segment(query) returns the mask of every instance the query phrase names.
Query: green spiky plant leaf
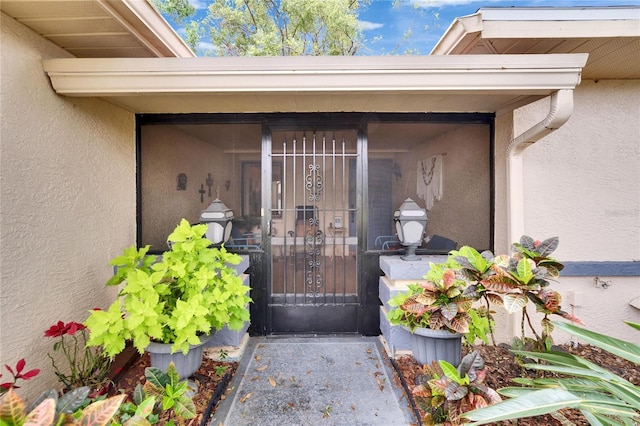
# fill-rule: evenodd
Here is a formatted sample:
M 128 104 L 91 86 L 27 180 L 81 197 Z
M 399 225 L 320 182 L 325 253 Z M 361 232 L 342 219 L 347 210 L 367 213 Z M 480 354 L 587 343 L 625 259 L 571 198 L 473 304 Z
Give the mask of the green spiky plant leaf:
M 626 324 L 640 331 L 640 324 L 629 321 L 624 321 Z
M 504 401 L 494 405 L 465 413 L 462 416 L 473 421 L 469 425 L 479 425 L 520 418 L 536 416 L 547 414 L 563 408 L 577 408 L 581 402 L 580 398 L 569 392 L 562 389 L 543 389 L 527 393 L 517 398 Z
M 491 407 L 466 413 L 463 417 L 474 421 L 473 425 L 477 425 L 550 413 L 560 409 L 569 408 L 578 408 L 592 424 L 630 425 L 640 423 L 640 388 L 612 372 L 582 358 L 571 354 L 556 352 L 538 352 L 512 351 L 518 355 L 530 357 L 545 363 L 525 364 L 525 368 L 557 373 L 563 376 L 540 379 L 515 379 L 526 387 L 520 388 L 509 387 L 498 390 L 510 399 Z M 640 346 L 633 343 L 579 328 L 571 324 L 553 322 L 553 326 L 580 336 L 587 336 L 590 343 L 607 351 L 632 361 L 640 356 Z
M 637 364 L 640 364 L 640 345 L 626 341 L 578 327 L 572 324 L 561 322 L 554 322 L 556 327 L 581 339 L 587 342 L 595 345 L 607 351 Z M 625 322 L 630 326 L 640 330 L 640 325 L 629 322 Z

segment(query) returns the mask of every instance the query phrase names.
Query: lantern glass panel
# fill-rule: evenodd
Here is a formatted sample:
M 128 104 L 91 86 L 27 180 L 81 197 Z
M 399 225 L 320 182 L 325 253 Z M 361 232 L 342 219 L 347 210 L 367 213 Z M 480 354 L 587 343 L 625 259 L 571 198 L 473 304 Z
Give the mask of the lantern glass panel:
M 406 222 L 402 225 L 404 237 L 404 244 L 417 244 L 421 242 L 422 235 L 423 231 L 423 223 L 416 221 L 410 221 Z
M 213 244 L 218 244 L 223 241 L 224 230 L 221 224 L 214 222 L 209 222 L 207 227 L 206 236 Z M 230 234 L 230 227 L 229 232 Z
M 227 221 L 224 231 L 224 238 L 223 242 L 227 242 L 229 239 L 231 235 L 232 226 L 232 222 L 230 220 L 228 223 Z

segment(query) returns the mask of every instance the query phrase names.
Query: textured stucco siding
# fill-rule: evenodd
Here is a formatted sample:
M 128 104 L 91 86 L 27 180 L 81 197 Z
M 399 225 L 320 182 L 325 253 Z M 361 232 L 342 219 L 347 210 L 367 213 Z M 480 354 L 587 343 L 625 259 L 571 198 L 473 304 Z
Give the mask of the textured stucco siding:
M 568 122 L 558 130 L 537 142 L 524 152 L 524 219 L 525 233 L 537 239 L 558 236 L 561 244 L 553 256 L 562 261 L 640 261 L 640 81 L 634 80 L 614 81 L 583 81 L 574 94 L 574 111 Z M 600 277 L 613 283 L 608 289 L 595 288 L 593 276 L 581 277 L 566 277 L 562 276 L 554 286 L 563 296 L 563 307 L 582 318 L 590 329 L 629 340 L 639 341 L 638 333 L 623 324 L 623 320 L 640 321 L 640 311 L 630 306 L 629 302 L 640 295 L 640 277 Z M 498 252 L 506 252 L 509 243 L 506 239 L 506 218 L 501 212 L 506 206 L 506 188 L 503 177 L 506 164 L 504 153 L 509 139 L 522 133 L 545 117 L 550 109 L 548 98 L 514 111 L 513 132 L 510 132 L 508 119 L 498 119 L 496 129 L 496 246 Z M 519 326 L 512 323 L 510 332 L 518 332 Z M 558 333 L 557 339 L 567 340 L 568 336 Z
M 106 307 L 115 298 L 115 289 L 106 289 L 103 284 L 113 272 L 108 261 L 125 247 L 135 242 L 135 126 L 133 114 L 101 100 L 59 97 L 54 93 L 42 68 L 41 59 L 68 56 L 65 52 L 2 13 L 1 65 L 0 218 L 0 364 L 13 364 L 24 357 L 29 368 L 41 368 L 42 374 L 21 386 L 20 394 L 29 399 L 47 387 L 58 386 L 46 354 L 53 342 L 43 336 L 44 330 L 59 320 L 83 322 L 92 307 Z
M 494 249 L 496 253 L 508 253 L 511 242 L 508 241 L 508 213 L 507 156 L 507 148 L 514 136 L 513 131 L 513 111 L 508 113 L 497 115 L 495 121 L 495 133 L 494 156 L 495 154 L 494 169 L 495 182 L 494 189 Z
M 580 261 L 640 260 L 640 81 L 583 81 L 574 94 L 574 112 L 568 122 L 557 131 L 527 149 L 524 157 L 525 211 L 526 231 L 537 237 L 559 235 L 561 244 L 556 254 L 560 259 Z M 516 133 L 524 130 L 548 109 L 548 103 L 542 101 L 516 111 Z

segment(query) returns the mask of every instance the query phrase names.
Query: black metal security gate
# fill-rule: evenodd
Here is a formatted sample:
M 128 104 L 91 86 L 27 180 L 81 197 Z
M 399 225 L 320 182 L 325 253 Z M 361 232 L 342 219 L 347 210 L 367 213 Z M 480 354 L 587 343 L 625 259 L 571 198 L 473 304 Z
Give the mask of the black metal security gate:
M 359 150 L 356 130 L 317 131 L 291 131 L 279 130 L 269 134 L 271 170 L 270 249 L 271 282 L 267 299 L 268 333 L 333 333 L 358 331 L 359 296 L 357 274 L 358 242 L 354 191 L 357 186 L 353 181 L 356 175 L 350 168 L 356 167 Z

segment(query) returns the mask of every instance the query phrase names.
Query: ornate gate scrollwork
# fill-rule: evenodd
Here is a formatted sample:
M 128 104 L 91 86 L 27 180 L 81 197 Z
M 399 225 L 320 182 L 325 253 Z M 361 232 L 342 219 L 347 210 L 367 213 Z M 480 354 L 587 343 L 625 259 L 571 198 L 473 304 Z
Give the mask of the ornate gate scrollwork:
M 320 271 L 322 263 L 321 261 L 322 251 L 325 241 L 325 237 L 323 232 L 317 228 L 318 222 L 317 218 L 312 218 L 308 220 L 310 225 L 307 229 L 305 240 L 305 251 L 307 255 L 307 264 L 306 281 L 307 291 L 312 295 L 318 295 L 320 291 L 325 285 L 323 275 Z
M 309 201 L 319 201 L 321 197 L 324 186 L 323 176 L 319 174 L 320 165 L 311 163 L 313 164 L 309 164 L 309 174 L 305 177 L 306 185 L 305 183 L 306 188 L 309 192 Z

